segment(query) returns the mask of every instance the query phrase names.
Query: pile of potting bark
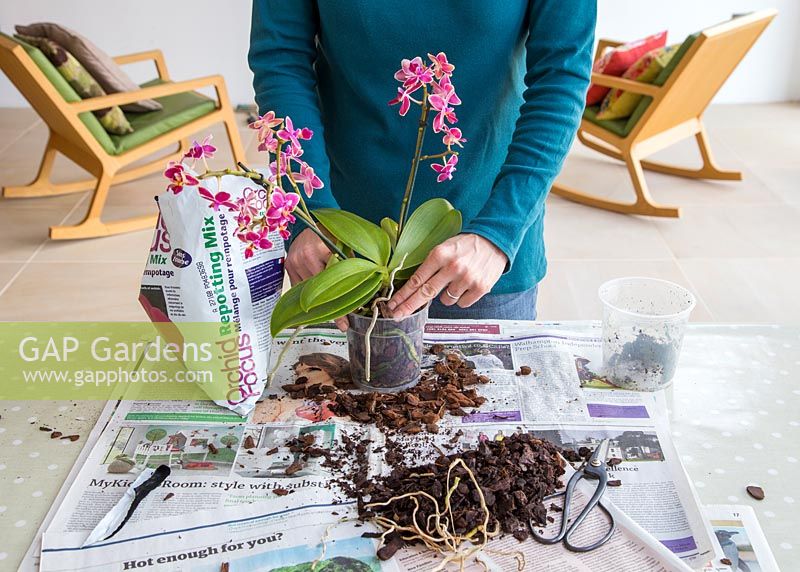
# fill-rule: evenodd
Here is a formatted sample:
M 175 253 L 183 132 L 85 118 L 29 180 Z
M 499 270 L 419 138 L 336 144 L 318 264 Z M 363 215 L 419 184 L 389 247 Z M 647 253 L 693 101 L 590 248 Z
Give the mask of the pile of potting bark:
M 335 385 L 308 384 L 306 378 L 301 377 L 295 383 L 281 386 L 293 398 L 302 398 L 319 402 L 328 401 L 331 411 L 338 416 L 346 416 L 360 423 L 373 423 L 380 429 L 396 430 L 410 434 L 422 432 L 438 433 L 438 423 L 446 413 L 461 416 L 468 415 L 468 409 L 478 408 L 487 400 L 478 394 L 475 386 L 491 381 L 487 376 L 477 374 L 471 366 L 454 353 L 448 353 L 429 370 L 423 372 L 421 379 L 415 386 L 396 393 L 371 392 L 353 393 L 344 390 L 353 386 L 339 383 Z M 444 350 L 440 345 L 434 345 L 430 352 L 438 354 Z
M 331 408 L 334 413 L 341 416 L 345 415 L 358 422 L 373 423 L 380 429 L 398 430 L 404 433 L 414 434 L 425 430 L 431 433 L 438 433 L 438 423 L 446 413 L 459 416 L 467 415 L 466 409 L 475 409 L 487 400 L 479 395 L 474 385 L 490 382 L 488 377 L 479 375 L 456 354 L 447 354 L 443 359 L 435 364 L 432 370 L 425 371 L 417 385 L 397 393 L 385 393 L 371 392 L 358 394 L 345 392 L 337 394 L 335 403 Z
M 452 522 L 450 529 L 455 536 L 463 536 L 482 525 L 486 516 L 480 496 L 489 514 L 487 530 L 512 535 L 521 541 L 529 537 L 529 520 L 538 526 L 546 526 L 549 517 L 542 499 L 562 487 L 561 478 L 565 472 L 561 449 L 549 442 L 525 433 L 515 433 L 499 441 L 489 440 L 479 443 L 477 447 L 446 455 L 442 454 L 432 463 L 412 467 L 400 458 L 405 455 L 389 456 L 400 445 L 394 442 L 387 449 L 385 457 L 391 469 L 390 475 L 370 478 L 369 473 L 368 453 L 370 441 L 354 439 L 343 433 L 340 446 L 330 450 L 316 447 L 310 435 L 289 440 L 286 445 L 300 457 L 286 472 L 295 472 L 311 457 L 325 457 L 324 466 L 334 469 L 336 475 L 332 482 L 340 487 L 347 497 L 356 499 L 360 520 L 369 521 L 381 516 L 389 519 L 401 526 L 414 526 L 413 517 L 416 508 L 416 525 L 424 528 L 436 511 L 434 504 L 424 496 L 392 500 L 407 493 L 424 492 L 436 499 L 440 510 L 444 508 L 449 488 L 459 479 L 451 494 Z M 407 544 L 397 532 L 386 535 L 378 554 L 381 559 L 390 559 L 397 550 Z M 463 466 L 456 465 L 451 472 L 448 484 L 448 469 L 456 459 L 462 459 L 480 485 L 481 496 Z M 472 540 L 479 542 L 485 540 L 479 535 Z M 382 534 L 365 533 L 379 538 Z M 286 494 L 282 489 L 275 494 Z M 387 503 L 377 507 L 374 503 Z
M 382 453 L 390 472 L 387 476 L 371 477 L 369 463 L 370 440 L 341 433 L 340 443 L 332 449 L 318 448 L 311 436 L 295 438 L 286 444 L 299 457 L 286 472 L 297 472 L 311 457 L 324 457 L 323 466 L 333 470 L 332 484 L 336 484 L 346 496 L 357 500 L 359 519 L 366 521 L 384 518 L 403 526 L 415 526 L 412 515 L 416 514 L 416 526 L 426 527 L 436 512 L 434 503 L 419 494 L 396 500 L 404 494 L 424 492 L 436 499 L 440 510 L 444 509 L 449 488 L 459 479 L 457 486 L 449 493 L 453 519 L 448 528 L 455 537 L 466 535 L 482 525 L 488 514 L 488 526 L 479 530 L 510 534 L 521 541 L 529 537 L 529 521 L 544 527 L 549 519 L 542 499 L 562 486 L 560 478 L 565 472 L 560 448 L 526 433 L 516 433 L 499 440 L 487 440 L 466 448 L 460 443 L 462 431 L 454 432 L 450 440 L 431 434 L 440 432 L 438 423 L 447 413 L 464 416 L 487 401 L 478 394 L 477 386 L 489 382 L 490 378 L 478 374 L 458 355 L 445 353 L 432 369 L 425 371 L 419 384 L 398 393 L 348 392 L 352 386 L 345 382 L 329 385 L 309 384 L 303 377 L 283 388 L 292 397 L 327 403 L 332 412 L 363 424 L 373 424 L 385 435 L 385 445 L 374 452 Z M 385 561 L 407 542 L 396 531 L 384 536 L 378 556 Z M 419 460 L 431 451 L 439 455 L 433 462 L 419 465 Z M 468 467 L 480 486 L 480 494 L 464 466 L 454 463 L 459 459 Z M 435 344 L 430 352 L 442 356 L 444 348 Z M 480 533 L 471 537 L 472 541 L 483 542 Z M 450 483 L 447 475 L 452 464 Z
M 369 520 L 377 516 L 384 516 L 402 526 L 415 526 L 413 514 L 416 508 L 416 525 L 424 528 L 435 511 L 434 503 L 424 497 L 390 500 L 408 493 L 423 491 L 436 498 L 441 511 L 445 505 L 445 498 L 456 477 L 460 479 L 451 496 L 452 518 L 451 530 L 457 536 L 463 536 L 481 525 L 486 515 L 481 503 L 481 496 L 464 468 L 457 464 L 452 470 L 449 485 L 447 479 L 448 469 L 456 459 L 462 459 L 479 483 L 489 518 L 487 530 L 496 530 L 524 541 L 529 535 L 529 520 L 542 527 L 547 525 L 547 510 L 543 502 L 544 497 L 554 492 L 562 486 L 560 478 L 565 472 L 559 448 L 549 442 L 524 433 L 510 435 L 499 441 L 488 440 L 480 443 L 477 448 L 441 456 L 433 463 L 415 467 L 395 466 L 390 475 L 363 483 L 358 500 L 359 518 Z M 385 539 L 379 556 L 384 559 L 390 558 L 405 543 L 398 533 L 391 533 Z M 387 503 L 378 507 L 373 503 Z

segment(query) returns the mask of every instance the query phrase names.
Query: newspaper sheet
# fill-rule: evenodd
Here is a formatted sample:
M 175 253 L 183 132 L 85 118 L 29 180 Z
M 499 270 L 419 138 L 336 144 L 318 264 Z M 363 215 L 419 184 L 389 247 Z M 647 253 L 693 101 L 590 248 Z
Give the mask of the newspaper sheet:
M 779 568 L 757 519 L 755 512 L 752 507 L 744 505 L 708 505 L 704 509 L 723 552 L 723 557 L 730 565 L 715 561 L 710 563 L 703 572 L 779 572 Z
M 246 419 L 210 402 L 121 401 L 68 490 L 45 535 L 43 552 L 79 547 L 97 523 L 111 509 L 142 470 L 164 464 L 173 469 L 169 479 L 140 505 L 127 527 L 143 527 L 166 517 L 182 517 L 185 524 L 194 524 L 204 509 L 250 511 L 254 502 L 262 514 L 329 505 L 343 500 L 321 463 L 311 463 L 289 478 L 284 473 L 295 457 L 281 445 L 294 435 L 314 433 L 318 446 L 330 446 L 346 432 L 365 434 L 372 440 L 371 473 L 380 474 L 384 469 L 381 454 L 374 453 L 384 438 L 377 430 L 336 418 L 325 404 L 289 399 L 279 387 L 303 375 L 312 382 L 325 382 L 347 370 L 346 336 L 332 328 L 316 328 L 300 333 L 286 352 L 273 385 Z M 608 490 L 608 498 L 634 521 L 694 569 L 717 557 L 713 536 L 671 441 L 662 400 L 654 395 L 615 390 L 598 375 L 601 350 L 598 328 L 580 327 L 573 332 L 558 325 L 506 322 L 492 323 L 431 321 L 426 328 L 426 344 L 438 343 L 461 354 L 493 380 L 478 389 L 488 400 L 478 411 L 463 417 L 446 417 L 439 427 L 462 430 L 461 443 L 473 445 L 482 439 L 498 439 L 515 431 L 529 431 L 569 448 L 592 446 L 605 437 L 612 440 L 612 455 L 623 460 L 609 474 L 623 485 Z M 273 361 L 288 341 L 284 335 L 274 343 Z M 335 516 L 322 521 L 299 516 L 301 522 L 335 523 Z M 515 375 L 521 365 L 532 367 L 532 375 Z M 291 495 L 276 496 L 274 488 L 290 489 Z M 431 366 L 435 356 L 426 356 L 424 366 Z M 49 546 L 47 538 L 58 539 L 58 546 Z M 256 445 L 245 451 L 244 442 Z
M 378 532 L 371 525 L 358 523 L 349 505 L 301 506 L 268 512 L 263 503 L 254 503 L 247 506 L 197 513 L 190 528 L 179 516 L 138 523 L 129 527 L 121 537 L 76 551 L 61 534 L 47 532 L 44 539 L 49 548 L 43 554 L 42 569 L 57 571 L 75 570 L 150 570 L 234 572 L 242 570 L 299 571 L 313 570 L 316 562 L 322 570 L 417 572 L 432 570 L 442 563 L 442 556 L 420 549 L 404 549 L 394 558 L 382 563 L 376 556 L 377 540 L 363 537 L 363 532 Z M 530 541 L 521 544 L 512 538 L 499 539 L 489 543 L 480 557 L 481 563 L 470 564 L 465 570 L 549 572 L 555 570 L 586 572 L 601 570 L 635 570 L 639 572 L 678 572 L 691 570 L 681 560 L 613 506 L 609 506 L 616 523 L 616 530 L 607 544 L 589 553 L 574 553 L 566 551 L 559 545 L 546 546 Z M 604 535 L 609 525 L 607 518 L 594 510 L 576 535 L 575 542 L 589 543 Z M 574 499 L 576 511 L 580 509 L 592 490 L 581 489 Z

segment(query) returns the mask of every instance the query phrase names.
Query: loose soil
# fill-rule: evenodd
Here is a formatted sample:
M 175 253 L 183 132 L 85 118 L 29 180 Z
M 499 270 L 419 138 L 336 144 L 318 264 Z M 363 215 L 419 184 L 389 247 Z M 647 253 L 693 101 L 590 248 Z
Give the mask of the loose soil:
M 510 534 L 521 541 L 529 537 L 529 520 L 542 527 L 547 525 L 547 511 L 542 499 L 562 486 L 561 477 L 565 471 L 559 448 L 548 442 L 525 433 L 511 435 L 500 441 L 483 441 L 476 448 L 441 456 L 433 463 L 414 467 L 396 466 L 389 475 L 364 484 L 358 499 L 359 518 L 367 520 L 382 516 L 404 527 L 418 527 L 427 533 L 432 532 L 426 527 L 438 514 L 450 518 L 449 528 L 454 536 L 464 536 L 481 526 L 488 512 L 488 533 Z M 405 543 L 399 533 L 393 532 L 384 537 L 384 544 L 378 554 L 381 559 L 388 559 Z M 467 470 L 459 465 L 454 465 L 448 478 L 448 470 L 458 458 L 462 460 L 475 478 L 480 488 L 476 488 Z M 451 516 L 442 514 L 448 497 L 452 512 Z M 481 531 L 471 539 L 477 543 L 484 542 Z M 436 504 L 427 496 L 412 496 L 422 490 L 436 500 Z
M 300 377 L 295 383 L 281 386 L 291 397 L 297 399 L 307 399 L 321 403 L 327 401 L 332 412 L 339 416 L 348 417 L 357 422 L 374 424 L 380 429 L 396 430 L 410 434 L 423 432 L 438 433 L 439 429 L 438 423 L 447 413 L 463 416 L 485 403 L 486 399 L 478 394 L 476 386 L 491 381 L 487 376 L 479 375 L 463 360 L 455 354 L 448 354 L 430 370 L 426 370 L 418 384 L 411 388 L 397 393 L 385 393 L 375 392 L 353 393 L 341 390 L 353 388 L 353 383 L 337 381 L 335 385 L 323 384 L 308 384 L 306 377 Z M 435 345 L 431 348 L 432 352 L 439 348 Z
M 452 435 L 439 435 L 439 422 L 447 414 L 463 416 L 476 410 L 487 400 L 478 394 L 477 387 L 491 380 L 478 374 L 456 354 L 447 354 L 426 372 L 416 386 L 397 393 L 348 392 L 353 386 L 346 380 L 327 385 L 310 384 L 305 376 L 283 387 L 290 397 L 325 403 L 334 414 L 365 424 L 373 424 L 384 434 L 385 444 L 373 452 L 382 453 L 389 472 L 388 476 L 370 477 L 369 452 L 373 444 L 369 439 L 353 437 L 346 431 L 341 431 L 339 442 L 331 449 L 319 448 L 311 434 L 290 439 L 285 445 L 297 458 L 285 471 L 288 476 L 304 468 L 311 457 L 324 457 L 322 465 L 333 471 L 332 484 L 338 485 L 348 499 L 356 499 L 359 519 L 384 522 L 388 519 L 400 526 L 418 526 L 425 532 L 437 513 L 436 502 L 449 534 L 459 538 L 474 531 L 469 540 L 478 545 L 497 535 L 509 534 L 521 541 L 529 537 L 529 521 L 545 527 L 548 520 L 543 498 L 561 488 L 565 464 L 557 446 L 526 433 L 516 433 L 499 440 L 489 440 L 464 447 L 461 430 L 450 430 Z M 378 556 L 385 561 L 404 545 L 419 543 L 419 539 L 403 539 L 397 531 L 379 534 L 383 541 Z M 591 449 L 567 452 L 576 463 L 591 455 Z M 436 343 L 430 352 L 439 355 L 445 350 Z M 275 495 L 287 494 L 276 488 Z M 446 506 L 451 507 L 447 514 L 442 514 Z

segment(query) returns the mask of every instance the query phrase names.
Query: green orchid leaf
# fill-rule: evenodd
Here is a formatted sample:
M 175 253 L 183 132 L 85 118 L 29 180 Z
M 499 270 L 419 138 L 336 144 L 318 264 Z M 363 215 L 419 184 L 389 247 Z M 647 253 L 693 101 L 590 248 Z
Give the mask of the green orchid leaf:
M 381 267 L 368 260 L 359 258 L 348 258 L 333 265 L 306 281 L 300 300 L 300 306 L 304 311 L 308 311 L 315 307 L 326 303 L 350 291 L 377 273 L 381 273 Z
M 397 243 L 397 234 L 398 226 L 397 222 L 390 218 L 384 217 L 381 221 L 380 226 L 389 237 L 390 238 L 391 248 L 394 249 Z
M 406 255 L 402 270 L 398 272 L 398 278 L 423 262 L 431 250 L 446 240 L 458 234 L 461 229 L 461 213 L 452 206 L 446 199 L 436 198 L 427 201 L 418 207 L 409 218 L 398 240 L 389 268 L 395 269 Z
M 297 314 L 302 313 L 302 309 L 300 306 L 300 298 L 305 285 L 307 281 L 303 281 L 293 286 L 287 291 L 280 296 L 272 313 L 270 325 L 272 337 L 275 337 L 280 331 L 284 330 Z
M 396 284 L 396 288 L 400 288 L 400 284 L 397 282 L 408 280 L 412 276 L 419 266 L 419 263 L 418 265 L 407 267 L 404 264 L 404 267 L 396 272 L 395 271 L 394 280 Z
M 370 301 L 380 288 L 382 282 L 381 273 L 376 275 L 344 294 L 324 304 L 317 306 L 309 311 L 303 310 L 300 304 L 302 293 L 308 281 L 302 282 L 294 286 L 279 299 L 274 309 L 270 326 L 272 336 L 274 337 L 284 329 L 330 321 L 336 318 L 344 316 Z
M 334 245 L 339 249 L 346 255 L 350 257 L 354 256 L 352 250 L 345 246 L 342 242 L 337 240 Z M 328 268 L 334 265 L 340 261 L 339 257 L 335 255 L 330 255 L 326 263 L 325 267 Z
M 382 266 L 387 264 L 391 251 L 390 238 L 382 228 L 355 214 L 337 209 L 323 208 L 312 212 L 315 218 L 335 237 L 358 253 Z

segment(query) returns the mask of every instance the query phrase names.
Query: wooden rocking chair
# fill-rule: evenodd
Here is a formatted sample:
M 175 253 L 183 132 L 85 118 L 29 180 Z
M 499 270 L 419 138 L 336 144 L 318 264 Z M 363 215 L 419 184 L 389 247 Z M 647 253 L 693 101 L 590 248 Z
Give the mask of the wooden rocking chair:
M 55 239 L 73 239 L 105 236 L 153 227 L 157 218 L 156 214 L 106 222 L 100 220 L 111 185 L 130 181 L 164 169 L 167 158 L 180 156 L 189 148 L 187 137 L 216 123 L 223 121 L 235 161 L 245 161 L 245 155 L 222 76 L 217 75 L 181 82 L 170 82 L 162 52 L 155 50 L 117 57 L 113 60 L 120 65 L 151 60 L 155 63 L 158 79 L 145 84 L 138 90 L 82 100 L 38 49 L 0 34 L 0 67 L 49 127 L 50 134 L 38 174 L 33 182 L 25 186 L 3 188 L 4 197 L 42 197 L 73 193 L 94 189 L 91 203 L 83 221 L 75 226 L 55 226 L 50 228 L 50 238 Z M 128 115 L 135 132 L 120 136 L 107 134 L 91 111 L 151 98 L 158 100 L 163 105 L 163 110 Z M 94 179 L 62 184 L 51 183 L 50 177 L 56 153 L 61 153 L 93 175 Z M 160 158 L 131 168 L 133 163 L 176 144 L 177 149 Z M 216 93 L 216 101 L 193 90 L 212 86 Z
M 635 203 L 625 203 L 590 194 L 555 183 L 551 189 L 554 194 L 579 203 L 621 213 L 668 217 L 679 217 L 679 207 L 661 205 L 654 202 L 646 184 L 643 169 L 689 178 L 720 180 L 742 180 L 741 172 L 723 170 L 717 166 L 712 155 L 701 116 L 713 98 L 777 13 L 773 10 L 766 10 L 735 18 L 688 37 L 652 85 L 592 72 L 592 83 L 645 95 L 629 119 L 597 120 L 597 107 L 586 108 L 578 133 L 579 140 L 588 147 L 625 163 L 631 177 L 636 196 Z M 697 140 L 703 162 L 701 169 L 691 169 L 643 160 L 649 156 L 679 141 L 693 136 Z M 606 48 L 618 46 L 620 42 L 600 39 L 595 57 L 599 58 Z

